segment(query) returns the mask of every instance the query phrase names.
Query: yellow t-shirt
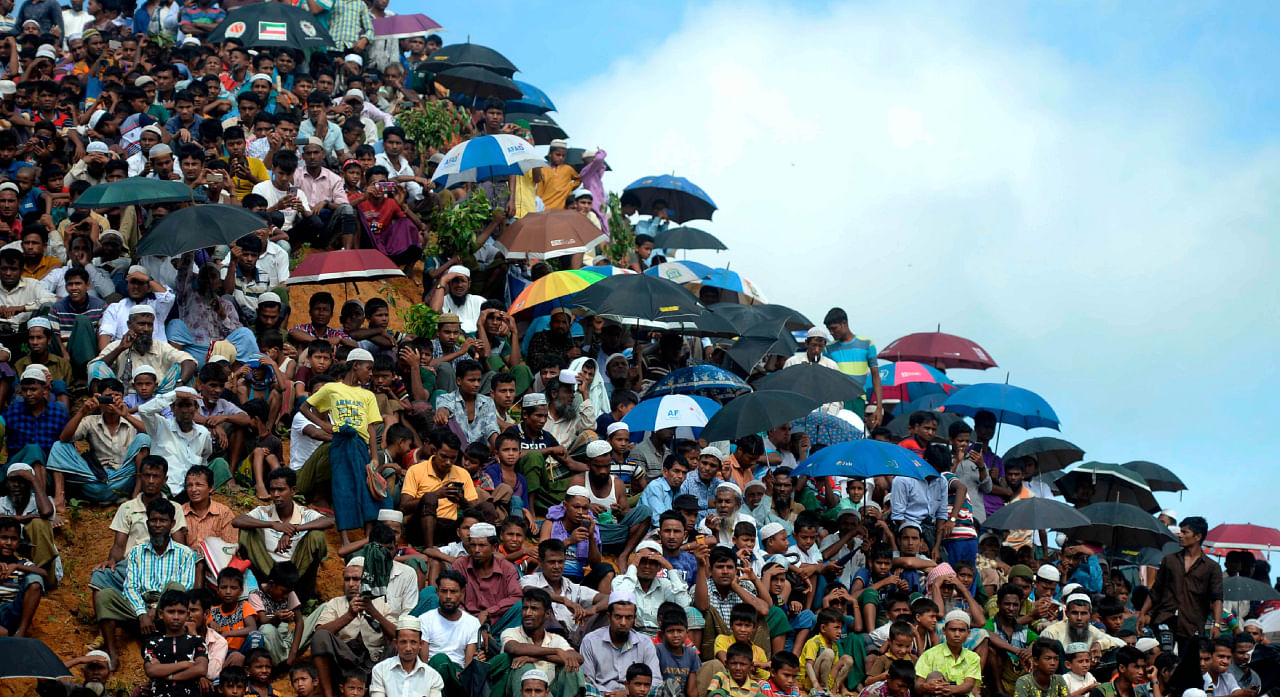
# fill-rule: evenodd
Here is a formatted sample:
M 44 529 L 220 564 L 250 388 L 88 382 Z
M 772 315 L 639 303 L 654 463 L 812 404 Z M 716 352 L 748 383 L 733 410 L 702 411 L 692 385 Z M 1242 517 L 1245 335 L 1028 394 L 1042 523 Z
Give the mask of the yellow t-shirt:
M 331 382 L 324 385 L 306 401 L 319 411 L 328 415 L 336 433 L 344 424 L 355 428 L 367 443 L 369 440 L 369 425 L 383 421 L 373 393 L 361 387 L 346 385 L 340 382 Z
M 433 467 L 432 459 L 415 464 L 407 470 L 401 493 L 419 499 L 423 494 L 439 490 L 448 482 L 461 482 L 465 499 L 472 502 L 478 498 L 473 482 L 468 472 L 463 468 L 455 465 L 451 467 L 448 475 L 442 479 L 436 473 Z M 438 503 L 437 518 L 454 521 L 457 517 L 457 504 L 441 496 Z
M 515 190 L 514 194 L 515 208 L 515 218 L 519 219 L 528 214 L 536 211 L 536 191 L 538 185 L 533 182 L 533 169 L 515 178 Z
M 259 159 L 251 157 L 247 157 L 248 165 L 249 170 L 253 178 L 260 182 L 270 179 L 270 174 L 263 162 Z M 237 199 L 242 200 L 251 192 L 256 183 L 246 178 L 232 177 L 232 181 L 234 186 L 234 192 Z
M 736 642 L 732 634 L 721 634 L 716 637 L 713 648 L 713 654 L 718 654 L 721 652 L 726 652 L 730 645 Z M 762 648 L 753 644 L 752 646 L 753 654 L 753 662 L 760 663 L 765 663 L 769 662 L 769 658 Z M 755 669 L 755 677 L 762 680 L 769 679 L 769 671 L 761 669 Z
M 566 199 L 578 185 L 580 180 L 574 168 L 568 165 L 563 165 L 554 168 L 550 166 L 542 168 L 542 179 L 537 188 L 538 195 L 543 201 L 546 210 L 561 210 L 565 208 Z
M 809 662 L 815 661 L 822 649 L 831 649 L 838 657 L 839 652 L 833 644 L 829 644 L 821 634 L 814 634 L 805 644 L 799 656 L 799 665 L 798 681 L 802 692 L 806 693 L 814 688 L 806 669 Z M 831 685 L 819 686 L 824 689 L 830 689 Z

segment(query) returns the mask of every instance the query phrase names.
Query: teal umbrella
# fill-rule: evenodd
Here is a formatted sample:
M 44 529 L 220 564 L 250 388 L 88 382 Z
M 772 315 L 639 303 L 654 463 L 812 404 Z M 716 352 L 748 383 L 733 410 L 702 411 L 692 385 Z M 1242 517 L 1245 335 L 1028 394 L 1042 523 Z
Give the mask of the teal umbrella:
M 86 190 L 71 206 L 75 208 L 94 209 L 114 208 L 132 205 L 146 205 L 170 202 L 193 202 L 193 190 L 183 182 L 136 177 L 113 182 L 95 185 Z
M 269 225 L 263 218 L 242 208 L 223 204 L 202 204 L 181 209 L 168 215 L 144 235 L 135 252 L 140 256 L 148 255 L 177 256 L 189 251 L 231 243 Z

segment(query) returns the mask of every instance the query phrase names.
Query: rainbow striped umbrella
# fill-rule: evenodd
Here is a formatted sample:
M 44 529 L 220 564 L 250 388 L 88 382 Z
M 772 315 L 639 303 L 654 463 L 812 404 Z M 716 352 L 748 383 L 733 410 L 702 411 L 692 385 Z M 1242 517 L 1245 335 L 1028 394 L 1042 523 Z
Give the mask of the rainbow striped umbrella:
M 574 294 L 603 279 L 606 275 L 583 269 L 553 272 L 535 281 L 525 288 L 514 301 L 509 311 L 513 315 L 532 308 L 536 305 Z

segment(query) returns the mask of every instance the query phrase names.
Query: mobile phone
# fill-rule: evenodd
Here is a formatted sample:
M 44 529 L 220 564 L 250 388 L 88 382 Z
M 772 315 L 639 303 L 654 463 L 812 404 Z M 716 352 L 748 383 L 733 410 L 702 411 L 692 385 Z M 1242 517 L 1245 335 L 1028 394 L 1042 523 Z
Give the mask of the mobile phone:
M 211 172 L 206 174 L 206 181 L 210 183 L 221 183 L 223 180 L 223 174 L 219 172 L 215 173 Z
M 288 190 L 288 195 L 292 196 L 296 196 L 298 190 L 296 186 L 291 185 Z
M 113 398 L 103 395 L 99 395 L 97 398 L 99 404 L 104 405 L 113 404 Z
M 385 193 L 391 193 L 395 191 L 396 186 L 396 182 L 386 181 L 377 182 L 377 188 L 381 191 Z
M 122 47 L 122 43 L 117 40 L 110 40 L 108 43 L 108 48 L 111 50 L 120 50 Z

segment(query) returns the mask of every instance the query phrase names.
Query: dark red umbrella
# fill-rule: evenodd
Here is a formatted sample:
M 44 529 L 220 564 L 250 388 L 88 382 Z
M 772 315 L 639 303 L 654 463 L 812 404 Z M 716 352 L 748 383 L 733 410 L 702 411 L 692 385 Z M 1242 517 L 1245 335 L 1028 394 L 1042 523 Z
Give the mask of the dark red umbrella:
M 878 358 L 895 361 L 915 361 L 941 369 L 960 368 L 983 370 L 997 365 L 984 349 L 971 340 L 957 336 L 935 331 L 910 334 L 892 342 L 879 351 Z
M 1235 550 L 1265 551 L 1280 550 L 1280 530 L 1251 524 L 1220 524 L 1211 529 L 1206 536 L 1204 543 L 1208 547 L 1212 547 L 1215 554 L 1224 554 L 1228 551 Z
M 285 285 L 295 285 L 313 283 L 336 283 L 354 282 L 400 276 L 404 276 L 403 271 L 383 253 L 374 249 L 356 249 L 309 254 L 292 272 Z

